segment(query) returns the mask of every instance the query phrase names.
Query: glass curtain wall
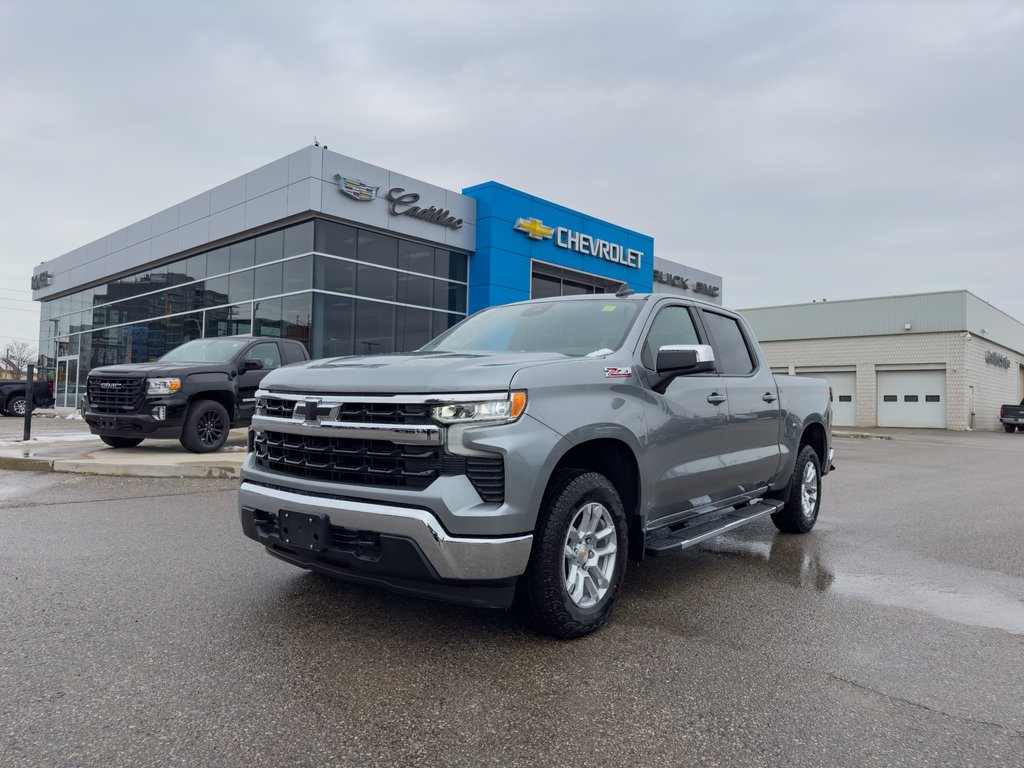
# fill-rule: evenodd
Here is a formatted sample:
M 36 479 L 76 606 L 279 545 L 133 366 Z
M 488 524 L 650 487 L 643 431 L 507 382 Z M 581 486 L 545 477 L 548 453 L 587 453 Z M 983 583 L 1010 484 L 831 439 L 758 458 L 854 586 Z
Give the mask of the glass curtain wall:
M 319 218 L 219 248 L 42 303 L 40 327 L 40 364 L 47 375 L 55 376 L 57 359 L 78 356 L 78 391 L 84 392 L 85 378 L 90 368 L 119 363 L 152 361 L 185 341 L 201 337 L 247 334 L 302 340 L 313 357 L 413 350 L 466 316 L 467 255 Z

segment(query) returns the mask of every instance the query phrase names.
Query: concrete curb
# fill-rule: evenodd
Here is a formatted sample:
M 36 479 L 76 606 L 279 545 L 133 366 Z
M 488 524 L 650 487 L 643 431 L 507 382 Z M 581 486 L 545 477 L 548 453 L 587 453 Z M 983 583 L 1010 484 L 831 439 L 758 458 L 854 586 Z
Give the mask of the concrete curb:
M 862 432 L 843 432 L 833 431 L 833 437 L 850 438 L 885 440 L 891 440 L 894 438 L 890 435 L 884 434 L 874 434 Z
M 0 457 L 0 469 L 23 471 L 53 471 L 54 460 L 31 457 L 15 458 L 17 457 Z
M 53 460 L 51 471 L 81 474 L 116 476 L 165 478 L 186 478 L 238 479 L 240 475 L 240 468 L 227 466 L 193 465 L 176 466 L 172 465 L 122 464 L 106 464 L 68 460 Z

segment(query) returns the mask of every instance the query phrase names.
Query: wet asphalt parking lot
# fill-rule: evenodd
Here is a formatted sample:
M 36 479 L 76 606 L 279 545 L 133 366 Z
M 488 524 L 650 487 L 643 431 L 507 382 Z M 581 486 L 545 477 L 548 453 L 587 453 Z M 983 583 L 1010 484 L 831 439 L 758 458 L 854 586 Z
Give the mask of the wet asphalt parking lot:
M 233 480 L 169 480 L 0 472 L 0 766 L 272 766 L 427 765 L 1024 766 L 1024 512 L 1020 470 L 1024 462 L 1024 434 L 916 432 L 886 440 L 838 438 L 837 472 L 825 479 L 821 522 L 807 537 L 782 536 L 765 520 L 685 553 L 631 567 L 613 622 L 593 636 L 564 643 L 535 635 L 508 615 L 401 597 L 308 574 L 271 558 L 239 532 Z

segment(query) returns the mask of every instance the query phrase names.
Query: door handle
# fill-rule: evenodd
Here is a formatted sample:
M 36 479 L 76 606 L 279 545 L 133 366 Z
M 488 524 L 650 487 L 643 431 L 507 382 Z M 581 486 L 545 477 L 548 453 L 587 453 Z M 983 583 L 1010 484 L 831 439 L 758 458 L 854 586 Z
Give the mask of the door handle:
M 726 396 L 720 395 L 716 392 L 714 392 L 706 398 L 708 402 L 715 405 L 719 405 L 726 401 Z
M 762 398 L 766 403 L 771 403 L 775 401 L 777 397 L 774 393 L 770 392 L 766 392 Z

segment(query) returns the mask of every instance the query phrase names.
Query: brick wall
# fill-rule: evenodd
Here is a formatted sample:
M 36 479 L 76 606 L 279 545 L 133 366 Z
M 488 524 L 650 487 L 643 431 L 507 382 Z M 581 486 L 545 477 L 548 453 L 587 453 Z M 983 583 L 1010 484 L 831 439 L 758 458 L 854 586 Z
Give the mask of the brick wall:
M 1003 369 L 984 362 L 984 351 L 995 346 L 976 338 L 968 340 L 962 332 L 911 334 L 761 342 L 769 363 L 773 367 L 854 366 L 857 374 L 856 411 L 857 427 L 872 427 L 877 425 L 876 365 L 944 364 L 946 371 L 947 427 L 951 430 L 967 430 L 970 424 L 970 386 L 974 387 L 976 429 L 998 429 L 998 402 L 992 410 L 994 400 L 1009 397 L 1001 402 L 1014 402 L 1017 390 L 1018 363 L 1024 363 L 1022 356 L 999 347 L 1000 352 L 1013 360 L 1009 374 Z M 979 343 L 987 345 L 979 351 L 975 349 Z

